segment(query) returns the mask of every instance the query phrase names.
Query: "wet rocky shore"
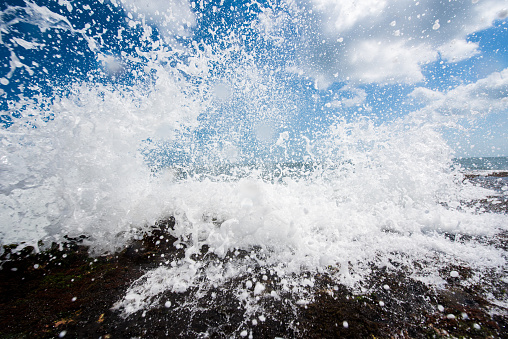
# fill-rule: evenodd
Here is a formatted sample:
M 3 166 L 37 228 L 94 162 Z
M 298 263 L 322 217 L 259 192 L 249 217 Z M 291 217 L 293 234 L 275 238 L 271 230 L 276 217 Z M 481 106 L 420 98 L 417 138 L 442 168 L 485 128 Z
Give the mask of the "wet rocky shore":
M 233 279 L 220 288 L 212 288 L 202 295 L 192 288 L 183 293 L 166 292 L 161 298 L 160 306 L 124 317 L 111 307 L 125 295 L 128 287 L 148 270 L 158 267 L 165 260 L 182 258 L 185 251 L 172 245 L 177 239 L 168 237 L 167 229 L 172 227 L 174 220 L 169 219 L 158 223 L 142 239 L 133 241 L 126 249 L 115 254 L 91 257 L 80 239 L 68 239 L 64 245 L 55 245 L 41 253 L 34 253 L 30 247 L 18 251 L 16 245 L 5 246 L 1 257 L 0 284 L 0 338 L 207 338 L 439 338 L 508 338 L 508 310 L 505 306 L 508 300 L 508 282 L 506 274 L 492 273 L 476 284 L 465 286 L 459 282 L 472 273 L 466 266 L 449 266 L 440 273 L 447 283 L 444 289 L 432 288 L 411 278 L 403 268 L 394 272 L 374 267 L 370 278 L 365 281 L 361 293 L 338 283 L 329 274 L 301 273 L 313 279 L 314 283 L 309 293 L 312 297 L 310 302 L 302 303 L 289 293 L 275 298 L 269 297 L 270 286 L 278 278 L 268 275 L 262 266 L 252 272 L 252 276 L 265 276 L 266 291 L 260 294 L 256 301 L 263 305 L 265 313 L 251 314 L 246 322 L 246 308 L 234 293 L 234 286 L 243 283 Z M 474 203 L 482 208 L 497 213 L 508 213 L 507 202 L 485 199 Z M 494 239 L 484 239 L 494 246 L 508 251 L 508 233 L 501 233 Z M 158 241 L 164 236 L 169 241 Z M 480 180 L 474 176 L 467 180 Z M 201 256 L 208 250 L 203 247 Z M 197 255 L 196 260 L 203 258 Z

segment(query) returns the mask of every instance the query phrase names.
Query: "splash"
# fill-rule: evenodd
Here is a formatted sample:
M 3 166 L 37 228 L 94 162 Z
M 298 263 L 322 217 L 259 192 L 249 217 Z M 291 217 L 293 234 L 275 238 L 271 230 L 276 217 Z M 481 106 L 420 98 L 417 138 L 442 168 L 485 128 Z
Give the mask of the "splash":
M 9 99 L 2 111 L 0 189 L 0 236 L 2 244 L 18 243 L 36 247 L 83 235 L 93 254 L 118 251 L 160 219 L 174 217 L 175 226 L 167 232 L 178 240 L 174 245 L 184 249 L 184 256 L 150 272 L 132 285 L 125 298 L 115 306 L 127 315 L 158 304 L 163 291 L 184 292 L 194 288 L 204 292 L 240 276 L 248 280 L 234 291 L 256 312 L 255 297 L 269 293 L 274 298 L 289 292 L 299 294 L 305 304 L 308 287 L 313 285 L 312 274 L 302 276 L 302 272 L 327 272 L 342 283 L 353 287 L 370 273 L 372 265 L 394 269 L 402 267 L 418 279 L 436 285 L 443 284 L 438 271 L 449 263 L 466 263 L 476 270 L 499 269 L 506 265 L 504 251 L 474 239 L 493 236 L 506 229 L 506 215 L 489 213 L 478 214 L 462 202 L 485 197 L 493 193 L 464 181 L 464 174 L 452 163 L 453 153 L 439 131 L 451 122 L 413 114 L 383 122 L 370 118 L 359 109 L 350 115 L 316 113 L 318 84 L 302 77 L 296 63 L 299 54 L 289 52 L 296 42 L 290 33 L 308 13 L 291 2 L 269 6 L 254 2 L 246 5 L 245 17 L 221 26 L 211 19 L 218 8 L 187 13 L 182 24 L 169 11 L 154 28 L 146 14 L 136 12 L 135 6 L 123 13 L 115 1 L 85 8 L 95 26 L 27 1 L 25 7 L 9 7 L 1 12 L 2 41 L 10 57 L 10 67 L 2 79 L 4 97 Z M 70 49 L 58 49 L 60 64 L 29 62 L 31 51 L 50 47 L 53 35 Z M 75 68 L 63 77 L 50 77 L 51 68 L 63 67 L 67 60 Z M 103 26 L 93 19 L 101 8 L 116 26 Z M 367 94 L 357 90 L 354 97 L 345 101 L 347 107 L 359 106 Z M 29 24 L 37 34 L 18 35 L 23 24 Z M 194 258 L 205 249 L 214 260 L 199 261 Z M 267 279 L 252 280 L 252 274 L 264 271 Z M 79 68 L 75 60 L 94 60 Z M 450 241 L 451 237 L 469 237 L 470 241 Z M 66 10 L 70 13 L 75 9 L 67 2 Z M 22 78 L 23 86 L 13 86 Z M 316 128 L 316 121 L 326 122 Z
M 314 284 L 308 278 L 302 279 L 301 272 L 319 272 L 333 275 L 340 282 L 349 286 L 356 286 L 371 273 L 372 265 L 393 270 L 402 268 L 414 278 L 435 285 L 445 284 L 438 271 L 453 263 L 463 263 L 481 270 L 502 268 L 505 262 L 503 251 L 475 242 L 450 241 L 465 235 L 478 239 L 495 236 L 504 226 L 505 215 L 475 215 L 459 202 L 488 193 L 461 183 L 463 175 L 451 169 L 444 141 L 433 131 L 426 128 L 407 130 L 404 125 L 375 127 L 368 123 L 341 124 L 332 128 L 320 147 L 313 145 L 316 153 L 327 149 L 329 162 L 309 168 L 299 164 L 295 174 L 291 168 L 279 166 L 269 181 L 263 171 L 239 179 L 219 180 L 187 180 L 174 185 L 172 192 L 174 199 L 171 204 L 176 223 L 170 234 L 179 239 L 178 246 L 185 248 L 185 257 L 148 273 L 131 287 L 126 298 L 116 306 L 127 314 L 158 304 L 162 291 L 181 292 L 198 288 L 204 293 L 213 286 L 222 286 L 235 277 L 248 281 L 256 276 L 260 285 L 246 289 L 243 283 L 237 286 L 238 297 L 253 303 L 264 286 L 258 275 L 261 267 L 271 273 L 270 293 L 276 296 L 291 292 L 301 294 L 304 302 L 307 288 Z M 209 257 L 222 259 L 203 262 L 195 259 L 205 247 Z M 249 251 L 247 258 L 242 251 Z

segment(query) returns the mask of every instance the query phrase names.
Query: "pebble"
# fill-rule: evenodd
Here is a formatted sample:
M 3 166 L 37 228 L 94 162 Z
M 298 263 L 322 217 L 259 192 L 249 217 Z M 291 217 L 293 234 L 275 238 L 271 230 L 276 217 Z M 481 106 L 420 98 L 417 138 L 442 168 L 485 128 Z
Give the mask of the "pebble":
M 455 278 L 459 277 L 459 273 L 456 271 L 454 270 L 450 272 L 450 276 L 454 278 Z
M 343 321 L 343 326 L 344 328 L 348 328 L 349 326 L 348 322 L 347 321 Z

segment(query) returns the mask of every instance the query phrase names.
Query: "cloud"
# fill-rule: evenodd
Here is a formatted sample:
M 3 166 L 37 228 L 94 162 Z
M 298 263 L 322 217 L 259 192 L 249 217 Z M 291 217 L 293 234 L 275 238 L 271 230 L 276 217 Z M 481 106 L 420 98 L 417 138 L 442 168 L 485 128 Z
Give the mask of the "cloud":
M 297 2 L 301 12 L 299 32 L 300 39 L 296 47 L 299 63 L 296 67 L 306 75 L 315 79 L 317 88 L 325 88 L 335 81 L 349 81 L 359 83 L 376 83 L 385 84 L 396 83 L 415 84 L 423 81 L 422 67 L 426 64 L 437 60 L 439 55 L 447 62 L 456 62 L 467 59 L 480 53 L 478 45 L 467 41 L 468 35 L 491 26 L 494 21 L 508 16 L 505 1 L 488 1 L 386 0 L 379 1 L 371 0 L 344 1 L 328 0 L 302 0 Z
M 364 103 L 367 97 L 367 94 L 365 90 L 357 88 L 349 88 L 345 87 L 340 90 L 340 92 L 349 92 L 353 95 L 349 98 L 344 98 L 341 100 L 342 104 L 346 107 L 349 107 L 358 106 Z
M 188 0 L 174 0 L 170 1 L 164 0 L 122 0 L 121 3 L 128 13 L 129 18 L 134 19 L 137 14 L 148 23 L 156 26 L 161 34 L 167 38 L 174 35 L 185 36 L 189 35 L 192 27 L 196 26 L 196 17 Z
M 476 43 L 469 42 L 462 40 L 454 39 L 438 48 L 439 53 L 441 56 L 441 58 L 449 62 L 458 62 L 469 58 L 480 53 L 478 49 L 479 45 Z
M 312 2 L 314 6 L 318 11 L 325 13 L 332 13 L 335 15 L 329 19 L 334 24 L 334 30 L 338 32 L 342 32 L 350 29 L 363 20 L 368 19 L 375 19 L 385 8 L 387 4 L 387 1 L 374 0 L 354 1 L 338 1 L 316 0 Z
M 475 83 L 459 86 L 447 92 L 441 92 L 419 87 L 412 92 L 411 96 L 426 105 L 418 113 L 449 115 L 464 117 L 494 113 L 504 112 L 508 113 L 508 67 L 502 71 L 493 73 L 487 77 L 479 80 Z
M 366 91 L 360 88 L 354 88 L 349 86 L 345 86 L 340 89 L 335 94 L 330 102 L 326 103 L 325 106 L 329 108 L 331 107 L 336 108 L 341 107 L 350 108 L 355 106 L 359 106 L 365 103 L 366 99 L 367 99 L 367 95 Z
M 423 80 L 424 76 L 421 72 L 421 65 L 437 59 L 437 54 L 425 44 L 421 44 L 414 46 L 409 46 L 402 42 L 384 43 L 373 40 L 365 40 L 353 46 L 348 62 L 352 67 L 352 71 L 350 75 L 360 83 L 415 83 Z
M 471 14 L 464 25 L 463 31 L 463 35 L 470 34 L 490 27 L 494 20 L 502 20 L 508 16 L 508 4 L 504 1 L 494 0 L 486 1 L 472 0 L 470 8 Z M 469 5 L 469 1 L 465 4 Z

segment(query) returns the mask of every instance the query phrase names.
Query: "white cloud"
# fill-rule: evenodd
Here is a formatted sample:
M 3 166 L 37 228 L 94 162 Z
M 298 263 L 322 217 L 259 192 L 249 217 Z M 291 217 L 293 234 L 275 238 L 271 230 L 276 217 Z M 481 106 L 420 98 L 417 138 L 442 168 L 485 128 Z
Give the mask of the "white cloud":
M 352 96 L 353 97 L 347 98 L 347 97 L 342 99 L 341 101 L 342 103 L 345 107 L 349 107 L 358 106 L 364 103 L 367 97 L 367 94 L 365 90 L 357 88 L 351 88 L 345 87 L 340 90 L 340 92 L 351 92 Z
M 418 112 L 422 113 L 461 116 L 465 117 L 475 115 L 484 115 L 496 112 L 508 112 L 508 67 L 502 71 L 493 73 L 487 77 L 479 80 L 475 83 L 459 86 L 447 92 L 441 92 L 423 88 L 416 88 L 411 95 L 425 104 L 425 107 Z
M 454 39 L 438 48 L 441 58 L 449 62 L 458 62 L 469 58 L 480 53 L 478 49 L 479 45 L 476 43 L 470 42 L 463 40 Z
M 333 17 L 330 18 L 334 25 L 335 30 L 340 33 L 354 27 L 359 22 L 364 19 L 375 20 L 378 15 L 385 9 L 387 2 L 379 0 L 349 1 L 339 1 L 319 0 L 315 0 L 314 5 L 317 10 L 324 13 L 333 13 Z
M 491 25 L 494 20 L 505 19 L 508 15 L 508 4 L 506 0 L 491 0 L 489 1 L 473 1 L 473 6 L 471 6 L 471 14 L 469 18 L 465 23 L 462 34 L 465 35 L 485 29 L 491 26 Z
M 412 97 L 417 99 L 421 102 L 427 105 L 433 102 L 435 102 L 444 98 L 445 94 L 441 92 L 422 87 L 416 87 L 411 94 Z
M 408 46 L 401 41 L 393 43 L 383 43 L 370 40 L 366 40 L 354 45 L 349 62 L 352 67 L 352 76 L 360 82 L 365 83 L 381 82 L 392 83 L 415 83 L 423 80 L 423 76 L 420 65 L 436 60 L 437 54 L 425 44 L 421 44 L 416 46 Z
M 366 91 L 360 88 L 356 88 L 348 86 L 344 86 L 333 96 L 333 100 L 324 105 L 329 108 L 331 107 L 335 108 L 342 107 L 349 108 L 355 106 L 359 106 L 363 104 L 367 99 L 367 95 Z
M 301 0 L 297 2 L 302 10 L 299 32 L 301 38 L 298 49 L 300 62 L 296 67 L 315 80 L 318 88 L 325 88 L 335 81 L 349 81 L 361 83 L 390 83 L 399 82 L 414 84 L 424 80 L 421 69 L 423 65 L 436 60 L 439 55 L 447 62 L 456 62 L 467 59 L 480 53 L 478 45 L 467 41 L 468 35 L 491 26 L 494 21 L 508 16 L 506 0 L 475 1 L 395 0 L 367 0 L 347 1 L 325 0 Z
M 196 25 L 196 19 L 195 15 L 191 9 L 192 7 L 188 0 L 122 0 L 121 3 L 128 13 L 131 20 L 137 14 L 141 15 L 148 23 L 155 25 L 158 29 L 166 38 L 174 35 L 187 36 L 190 34 L 190 29 Z

